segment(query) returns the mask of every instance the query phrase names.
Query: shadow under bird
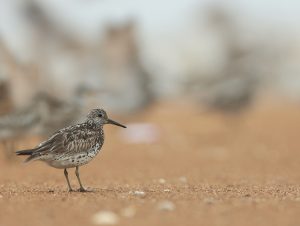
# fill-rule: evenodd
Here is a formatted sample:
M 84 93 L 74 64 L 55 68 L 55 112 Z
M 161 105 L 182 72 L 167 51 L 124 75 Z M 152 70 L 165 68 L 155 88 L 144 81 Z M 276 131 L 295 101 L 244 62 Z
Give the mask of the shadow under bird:
M 108 118 L 107 113 L 102 109 L 93 109 L 88 113 L 86 120 L 82 123 L 64 128 L 56 132 L 47 140 L 39 144 L 36 148 L 25 150 L 17 151 L 16 155 L 26 155 L 30 156 L 24 162 L 29 162 L 35 160 L 40 160 L 45 162 L 51 166 L 60 169 L 64 169 L 64 174 L 68 183 L 69 191 L 73 191 L 69 181 L 67 169 L 76 167 L 75 173 L 77 177 L 80 187 L 79 191 L 83 192 L 86 191 L 82 185 L 79 174 L 79 167 L 90 162 L 100 151 L 104 142 L 104 133 L 103 126 L 106 124 L 113 124 L 125 128 L 127 127 Z

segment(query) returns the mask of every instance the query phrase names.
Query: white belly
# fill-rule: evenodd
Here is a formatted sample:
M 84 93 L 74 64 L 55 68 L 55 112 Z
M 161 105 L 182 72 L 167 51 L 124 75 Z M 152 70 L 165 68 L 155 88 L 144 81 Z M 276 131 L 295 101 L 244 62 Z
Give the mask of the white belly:
M 51 166 L 55 168 L 63 169 L 66 168 L 74 168 L 74 167 L 83 165 L 88 163 L 99 153 L 101 148 L 99 144 L 97 144 L 94 148 L 86 152 L 76 153 L 78 154 L 73 155 L 65 154 L 53 156 L 50 159 L 50 155 L 49 157 L 44 159 L 39 159 L 45 162 Z

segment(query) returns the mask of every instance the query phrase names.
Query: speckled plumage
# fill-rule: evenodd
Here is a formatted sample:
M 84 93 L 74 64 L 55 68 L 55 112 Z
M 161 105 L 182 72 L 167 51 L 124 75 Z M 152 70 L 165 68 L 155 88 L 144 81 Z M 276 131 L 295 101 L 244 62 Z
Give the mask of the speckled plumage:
M 97 126 L 92 122 L 87 121 L 81 124 L 76 125 L 65 128 L 57 132 L 51 137 L 46 141 L 40 144 L 34 153 L 29 157 L 27 161 L 34 160 L 41 160 L 47 163 L 51 166 L 57 168 L 70 168 L 83 165 L 87 163 L 91 160 L 97 155 L 101 148 L 104 142 L 104 136 L 103 125 Z
M 104 132 L 103 128 L 104 124 L 114 124 L 126 128 L 126 127 L 108 118 L 106 112 L 101 109 L 93 109 L 88 115 L 86 120 L 82 123 L 64 128 L 55 133 L 47 140 L 41 143 L 36 147 L 37 148 L 15 152 L 19 155 L 30 155 L 25 161 L 28 162 L 35 160 L 40 160 L 45 162 L 54 168 L 64 169 L 66 178 L 69 186 L 69 190 L 72 191 L 68 178 L 67 168 L 71 168 L 76 167 L 76 173 L 80 186 L 80 191 L 85 191 L 81 184 L 78 170 L 79 166 L 89 163 L 100 151 L 104 142 Z

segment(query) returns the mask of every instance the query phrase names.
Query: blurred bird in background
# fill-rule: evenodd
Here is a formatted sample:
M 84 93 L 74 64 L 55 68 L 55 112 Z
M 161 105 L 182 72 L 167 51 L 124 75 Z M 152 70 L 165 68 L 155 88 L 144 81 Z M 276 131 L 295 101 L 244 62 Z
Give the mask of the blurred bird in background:
M 46 136 L 52 133 L 63 125 L 65 126 L 76 122 L 80 114 L 80 110 L 78 106 L 63 102 L 56 99 L 46 94 L 40 93 L 32 100 L 30 105 L 21 109 L 12 112 L 4 115 L 0 116 L 0 138 L 4 147 L 7 158 L 12 158 L 12 154 L 15 149 L 15 141 L 22 137 L 39 136 Z

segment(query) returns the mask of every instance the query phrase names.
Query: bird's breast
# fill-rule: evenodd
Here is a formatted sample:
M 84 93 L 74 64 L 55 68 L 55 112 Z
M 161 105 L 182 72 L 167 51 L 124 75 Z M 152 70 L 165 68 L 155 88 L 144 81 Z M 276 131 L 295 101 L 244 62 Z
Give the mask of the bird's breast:
M 100 151 L 103 143 L 96 143 L 94 147 L 89 150 L 88 149 L 87 156 L 92 158 L 96 156 Z

